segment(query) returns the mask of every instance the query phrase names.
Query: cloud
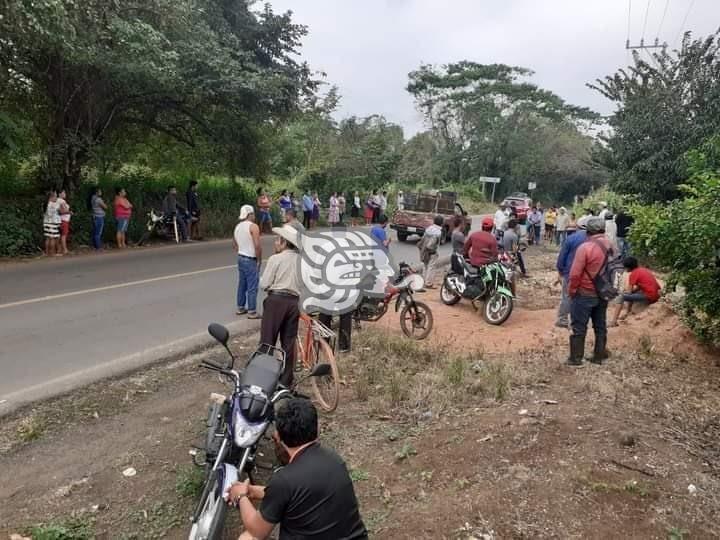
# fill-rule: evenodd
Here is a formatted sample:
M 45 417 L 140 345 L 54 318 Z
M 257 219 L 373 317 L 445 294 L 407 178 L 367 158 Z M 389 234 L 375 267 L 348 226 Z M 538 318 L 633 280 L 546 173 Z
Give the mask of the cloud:
M 443 64 L 465 59 L 485 63 L 503 63 L 527 67 L 535 71 L 533 82 L 558 94 L 570 103 L 589 107 L 604 114 L 612 112 L 612 104 L 585 84 L 612 73 L 628 63 L 629 56 L 624 46 L 628 31 L 628 2 L 624 0 L 448 0 L 444 2 L 433 0 L 276 0 L 271 3 L 276 11 L 293 10 L 295 21 L 308 25 L 309 30 L 301 53 L 313 68 L 327 73 L 327 82 L 338 85 L 343 98 L 338 116 L 381 114 L 404 127 L 407 136 L 422 128 L 422 119 L 405 89 L 408 73 L 423 63 Z M 630 23 L 630 42 L 639 42 L 645 26 L 645 42 L 653 41 L 659 29 L 665 1 L 651 1 L 645 25 L 645 2 L 634 2 Z M 714 31 L 720 16 L 720 3 L 715 0 L 696 0 L 685 25 L 697 35 L 706 35 Z M 658 38 L 674 46 L 691 0 L 672 0 Z

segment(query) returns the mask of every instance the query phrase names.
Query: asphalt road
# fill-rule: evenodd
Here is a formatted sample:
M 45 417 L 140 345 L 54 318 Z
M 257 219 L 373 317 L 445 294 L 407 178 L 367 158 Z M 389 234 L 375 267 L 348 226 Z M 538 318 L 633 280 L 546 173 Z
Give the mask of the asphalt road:
M 234 334 L 246 332 L 258 327 L 259 323 L 234 315 L 237 277 L 236 260 L 230 241 L 215 241 L 51 259 L 5 264 L 0 269 L 0 414 L 25 402 L 66 391 L 80 385 L 176 354 L 206 341 L 205 330 L 209 322 L 231 323 Z M 413 263 L 419 258 L 413 241 L 402 244 L 393 241 L 391 251 L 394 258 Z M 267 236 L 262 238 L 264 253 L 271 254 L 273 237 Z M 441 254 L 450 249 L 446 244 Z

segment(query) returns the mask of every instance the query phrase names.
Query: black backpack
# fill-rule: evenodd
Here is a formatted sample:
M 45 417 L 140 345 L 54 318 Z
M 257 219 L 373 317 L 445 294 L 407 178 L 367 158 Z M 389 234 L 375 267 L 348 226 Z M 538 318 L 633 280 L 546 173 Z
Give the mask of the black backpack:
M 602 244 L 592 240 L 588 240 L 595 244 L 603 250 L 604 254 L 604 260 L 600 269 L 593 278 L 585 268 L 585 273 L 590 277 L 594 285 L 596 292 L 601 300 L 610 301 L 614 299 L 620 294 L 616 284 L 620 275 L 624 270 L 622 260 L 614 254 L 612 247 L 606 250 Z M 613 257 L 609 257 L 612 253 Z

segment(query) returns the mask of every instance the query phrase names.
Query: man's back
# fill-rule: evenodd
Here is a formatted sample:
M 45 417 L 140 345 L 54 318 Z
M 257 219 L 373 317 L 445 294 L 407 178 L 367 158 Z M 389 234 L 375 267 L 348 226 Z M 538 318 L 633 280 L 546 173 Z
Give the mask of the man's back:
M 484 231 L 476 231 L 469 236 L 465 244 L 465 255 L 469 256 L 471 265 L 480 266 L 487 264 L 496 260 L 498 252 L 497 247 L 497 241 L 491 233 Z
M 504 232 L 502 240 L 503 248 L 506 252 L 510 253 L 514 252 L 517 248 L 519 243 L 519 237 L 513 229 L 509 229 Z
M 359 514 L 358 504 L 347 468 L 341 458 L 334 451 L 315 443 L 298 453 L 290 464 L 274 473 L 266 489 L 260 510 L 263 519 L 271 523 L 280 523 L 280 540 L 358 540 L 367 538 L 367 532 Z
M 586 231 L 582 230 L 568 236 L 559 253 L 557 263 L 557 270 L 565 277 L 569 276 L 570 271 L 577 248 L 587 239 Z

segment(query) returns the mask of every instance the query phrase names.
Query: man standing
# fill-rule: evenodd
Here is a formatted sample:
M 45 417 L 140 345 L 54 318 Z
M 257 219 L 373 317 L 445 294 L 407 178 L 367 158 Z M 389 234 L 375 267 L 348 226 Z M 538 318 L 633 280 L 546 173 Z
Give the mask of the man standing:
M 556 218 L 556 228 L 555 241 L 558 246 L 562 247 L 567 237 L 567 231 L 570 219 L 570 217 L 567 213 L 566 207 L 561 207 L 558 214 Z
M 162 210 L 164 219 L 168 223 L 172 223 L 174 220 L 179 230 L 182 241 L 184 242 L 188 241 L 188 235 L 186 217 L 186 209 L 177 203 L 177 191 L 176 186 L 172 185 L 168 187 L 168 191 L 163 201 Z
M 540 244 L 541 236 L 542 225 L 543 215 L 536 206 L 533 206 L 531 212 L 528 217 L 529 231 L 528 229 L 529 236 L 534 244 L 538 245 Z
M 303 214 L 304 220 L 303 222 L 305 229 L 309 229 L 310 227 L 314 205 L 313 197 L 310 194 L 310 190 L 306 190 L 302 198 Z
M 630 253 L 630 246 L 627 240 L 629 229 L 635 221 L 630 215 L 626 214 L 624 209 L 620 209 L 615 219 L 617 230 L 616 234 L 618 246 L 620 252 L 620 256 L 624 258 Z
M 434 219 L 433 224 L 426 229 L 418 245 L 420 253 L 420 259 L 424 266 L 424 275 L 425 287 L 429 289 L 434 289 L 434 276 L 438 258 L 438 250 L 442 235 L 442 227 L 444 223 L 444 217 L 437 215 Z
M 489 217 L 484 217 L 481 223 L 481 230 L 470 234 L 465 243 L 464 250 L 464 256 L 469 258 L 472 265 L 478 267 L 497 261 L 498 253 L 497 241 L 495 237 L 491 232 L 494 224 L 493 219 Z
M 398 191 L 397 198 L 397 209 L 402 211 L 404 208 L 405 201 L 403 191 Z
M 517 223 L 516 219 L 512 219 L 508 222 L 507 229 L 503 234 L 502 243 L 504 251 L 509 254 L 514 255 L 517 260 L 523 277 L 527 277 L 527 273 L 523 257 L 519 248 L 520 244 L 520 240 L 516 231 Z
M 371 235 L 381 246 L 387 253 L 388 249 L 389 251 L 390 239 L 387 234 L 387 230 L 386 230 L 388 221 L 387 216 L 381 215 L 378 223 L 373 226 L 371 230 Z
M 250 319 L 260 319 L 256 311 L 258 280 L 258 275 L 261 262 L 261 248 L 259 227 L 255 223 L 254 207 L 245 204 L 241 209 L 239 217 L 240 221 L 234 229 L 233 246 L 238 258 L 238 270 L 239 276 L 237 294 L 237 315 L 247 314 Z
M 598 216 L 604 219 L 608 213 L 609 212 L 608 207 L 608 203 L 605 201 L 601 201 L 599 204 L 600 210 L 598 214 Z
M 494 215 L 493 221 L 494 223 L 494 227 L 493 231 L 496 235 L 497 232 L 502 230 L 507 218 L 504 205 L 500 204 Z
M 572 266 L 575 255 L 577 249 L 587 238 L 585 229 L 588 218 L 583 217 L 577 222 L 578 230 L 571 235 L 566 237 L 566 241 L 562 244 L 560 252 L 557 259 L 556 266 L 558 273 L 557 283 L 562 282 L 562 290 L 561 301 L 558 309 L 555 327 L 565 328 L 569 327 L 570 308 L 571 308 L 570 298 L 568 294 L 568 286 L 570 270 Z
M 199 228 L 200 212 L 201 214 L 198 191 L 198 182 L 195 180 L 191 180 L 186 196 L 187 202 L 187 208 L 190 215 L 190 239 L 200 239 Z
M 387 191 L 383 191 L 380 196 L 379 199 L 380 211 L 380 215 L 386 215 L 387 208 L 388 204 L 387 197 Z
M 295 209 L 291 207 L 291 209 L 286 210 L 284 216 L 286 224 L 295 228 L 299 233 L 305 233 L 305 228 L 302 223 L 298 221 Z
M 257 205 L 259 212 L 259 226 L 261 233 L 267 232 L 267 230 L 272 228 L 272 219 L 270 210 L 272 202 L 266 191 L 262 187 L 257 189 Z
M 360 516 L 358 503 L 347 467 L 341 458 L 332 450 L 321 445 L 318 440 L 318 424 L 317 411 L 310 400 L 294 397 L 278 407 L 273 436 L 278 452 L 287 461 L 287 465 L 275 471 L 266 487 L 250 485 L 248 481 L 235 483 L 227 494 L 228 504 L 238 508 L 245 532 L 240 536 L 240 540 L 266 539 L 276 525 L 280 526 L 279 539 L 352 540 L 367 540 L 368 534 Z M 255 508 L 252 501 L 260 501 L 259 510 Z
M 610 356 L 607 350 L 607 315 L 608 301 L 599 297 L 594 282 L 595 277 L 601 272 L 612 252 L 610 245 L 604 234 L 605 218 L 594 217 L 587 220 L 586 228 L 587 239 L 576 251 L 569 276 L 568 293 L 571 299 L 571 320 L 572 334 L 570 338 L 570 352 L 567 363 L 574 366 L 581 365 L 583 361 L 588 321 L 592 319 L 595 341 L 593 356 L 588 360 L 592 363 L 600 364 Z

